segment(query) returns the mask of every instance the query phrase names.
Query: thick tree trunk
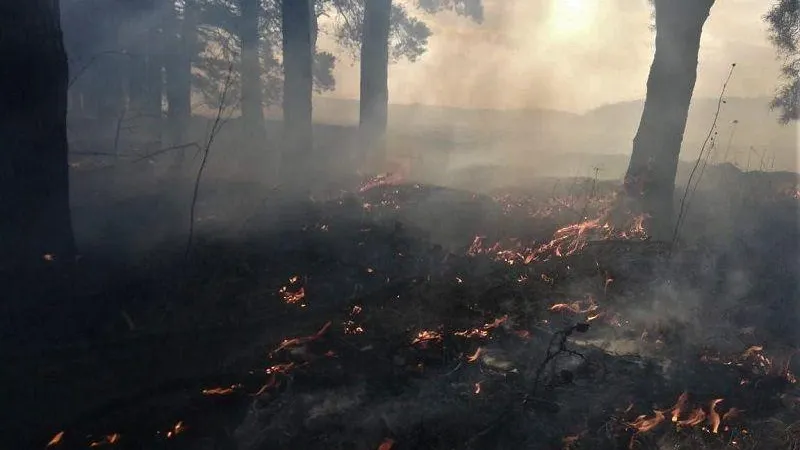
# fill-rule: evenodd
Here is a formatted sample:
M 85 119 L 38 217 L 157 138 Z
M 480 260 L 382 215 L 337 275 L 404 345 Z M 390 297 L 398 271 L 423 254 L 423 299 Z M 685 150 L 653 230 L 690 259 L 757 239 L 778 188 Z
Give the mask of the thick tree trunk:
M 670 239 L 673 220 L 675 181 L 681 147 L 690 103 L 695 83 L 700 42 L 703 27 L 715 0 L 655 0 L 656 34 L 655 53 L 647 84 L 647 93 L 643 112 L 638 130 L 633 142 L 633 151 L 625 178 L 625 191 L 631 203 L 631 210 L 648 214 L 649 218 L 646 222 L 651 235 L 656 239 Z
M 241 100 L 242 116 L 246 132 L 251 144 L 258 144 L 264 138 L 265 130 L 263 107 L 263 97 L 261 81 L 262 68 L 260 62 L 260 41 L 259 32 L 260 0 L 240 0 L 241 17 L 239 23 L 239 35 L 242 47 L 241 70 L 242 96 Z
M 388 45 L 391 10 L 391 0 L 366 0 L 361 52 L 360 107 L 360 116 L 359 125 L 363 148 L 366 153 L 368 161 L 368 166 L 374 169 L 379 169 L 385 164 L 385 138 L 388 116 L 388 70 L 389 56 Z
M 172 43 L 172 50 L 167 67 L 168 128 L 172 146 L 183 144 L 186 139 L 186 131 L 191 118 L 192 64 L 196 57 L 198 16 L 197 5 L 194 0 L 185 0 L 183 16 L 178 26 L 178 19 L 173 12 L 169 38 Z M 183 158 L 177 158 L 178 163 Z M 182 156 L 182 151 L 178 151 Z
M 3 56 L 3 63 L 0 67 L 0 265 L 25 265 L 41 261 L 46 253 L 65 260 L 75 254 L 70 213 L 66 129 L 68 69 L 60 25 L 58 2 L 53 0 L 0 1 L 0 52 Z
M 312 99 L 313 77 L 312 67 L 313 59 L 312 37 L 313 31 L 311 9 L 308 4 L 309 0 L 282 0 L 282 23 L 284 78 L 283 108 L 284 122 L 284 148 L 281 171 L 286 181 L 294 184 L 302 179 L 310 179 L 304 173 L 308 175 L 313 149 L 312 122 Z

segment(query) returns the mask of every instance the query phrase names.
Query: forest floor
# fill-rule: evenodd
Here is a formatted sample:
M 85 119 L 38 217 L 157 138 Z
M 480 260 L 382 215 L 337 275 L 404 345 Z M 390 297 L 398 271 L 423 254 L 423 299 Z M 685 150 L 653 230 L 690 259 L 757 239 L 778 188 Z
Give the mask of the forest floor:
M 1 420 L 13 448 L 49 448 L 238 449 L 551 449 L 696 448 L 785 449 L 800 446 L 800 393 L 792 373 L 798 341 L 798 190 L 761 183 L 695 192 L 676 246 L 650 241 L 634 216 L 622 227 L 605 226 L 604 212 L 614 200 L 615 184 L 561 181 L 571 189 L 519 188 L 480 193 L 416 184 L 364 186 L 314 199 L 286 202 L 278 192 L 251 205 L 231 204 L 236 186 L 222 185 L 199 202 L 197 234 L 187 258 L 184 238 L 141 250 L 133 257 L 110 258 L 108 249 L 93 248 L 59 282 L 38 287 L 34 302 L 15 302 L 6 315 L 0 352 L 6 367 L 0 380 L 7 389 Z M 145 221 L 167 220 L 159 211 L 133 212 L 128 202 L 118 213 Z M 229 216 L 249 210 L 232 232 Z M 109 228 L 107 239 L 125 240 Z

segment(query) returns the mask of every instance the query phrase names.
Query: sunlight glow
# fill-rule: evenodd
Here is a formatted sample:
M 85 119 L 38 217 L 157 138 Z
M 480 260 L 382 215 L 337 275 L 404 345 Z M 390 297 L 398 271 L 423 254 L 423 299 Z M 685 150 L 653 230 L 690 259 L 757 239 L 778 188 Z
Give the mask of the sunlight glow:
M 552 0 L 551 6 L 550 23 L 551 34 L 556 38 L 569 39 L 576 38 L 587 33 L 596 19 L 599 2 L 596 0 Z

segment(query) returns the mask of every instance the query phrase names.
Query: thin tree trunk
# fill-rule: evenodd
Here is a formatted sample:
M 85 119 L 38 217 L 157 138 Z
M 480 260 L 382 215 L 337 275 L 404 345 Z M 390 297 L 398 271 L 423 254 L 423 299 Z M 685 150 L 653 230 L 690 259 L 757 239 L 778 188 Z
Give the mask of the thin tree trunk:
M 625 178 L 625 191 L 632 204 L 631 210 L 649 215 L 646 225 L 654 239 L 669 239 L 673 220 L 675 181 L 682 141 L 696 78 L 697 66 L 701 35 L 704 24 L 710 13 L 715 0 L 655 0 L 656 35 L 655 53 L 647 84 L 647 93 L 643 112 L 638 130 L 633 142 L 633 151 Z
M 164 4 L 157 4 L 155 9 L 158 19 L 147 32 L 147 59 L 145 84 L 146 84 L 144 108 L 142 112 L 147 120 L 144 122 L 149 124 L 150 137 L 160 145 L 161 137 L 162 116 L 164 89 L 164 82 L 163 71 L 164 59 L 163 55 L 164 47 L 163 36 L 161 28 L 164 24 L 160 15 L 164 12 Z
M 388 116 L 388 72 L 389 54 L 388 45 L 391 10 L 391 0 L 366 0 L 361 52 L 360 109 L 359 125 L 363 149 L 367 152 L 368 166 L 377 170 L 385 164 L 385 138 Z
M 174 29 L 170 32 L 169 37 L 173 44 L 173 50 L 167 65 L 168 128 L 172 145 L 181 145 L 186 139 L 187 128 L 191 119 L 192 63 L 196 57 L 198 16 L 197 6 L 195 0 L 185 0 L 183 16 L 178 26 L 177 17 L 173 14 L 172 25 Z M 178 151 L 180 156 L 176 160 L 177 164 L 182 161 L 183 151 Z M 179 28 L 179 37 L 175 35 Z
M 70 212 L 66 128 L 68 70 L 61 32 L 58 2 L 53 0 L 0 1 L 0 29 L 3 37 L 0 41 L 0 54 L 4 55 L 0 70 L 0 265 L 24 265 L 41 261 L 46 253 L 65 261 L 75 253 Z
M 260 0 L 240 0 L 241 15 L 239 25 L 239 36 L 241 41 L 242 51 L 241 61 L 242 93 L 241 104 L 243 120 L 250 144 L 257 144 L 263 139 L 265 132 L 261 78 L 262 70 L 260 62 L 260 39 L 259 32 Z
M 301 179 L 313 179 L 313 177 L 300 177 L 310 171 L 311 155 L 313 151 L 312 118 L 313 59 L 312 36 L 313 31 L 311 9 L 308 4 L 309 0 L 282 0 L 282 25 L 283 47 L 284 81 L 283 107 L 284 123 L 284 150 L 281 171 L 287 182 L 296 184 Z

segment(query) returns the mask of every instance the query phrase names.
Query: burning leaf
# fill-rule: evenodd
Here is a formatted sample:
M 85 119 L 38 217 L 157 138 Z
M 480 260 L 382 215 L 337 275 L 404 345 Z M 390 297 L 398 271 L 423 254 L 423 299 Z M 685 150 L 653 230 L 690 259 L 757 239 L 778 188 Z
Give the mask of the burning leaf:
M 48 448 L 51 447 L 55 446 L 61 443 L 63 439 L 64 435 L 64 431 L 61 431 L 56 434 L 53 437 L 48 443 L 46 447 Z

